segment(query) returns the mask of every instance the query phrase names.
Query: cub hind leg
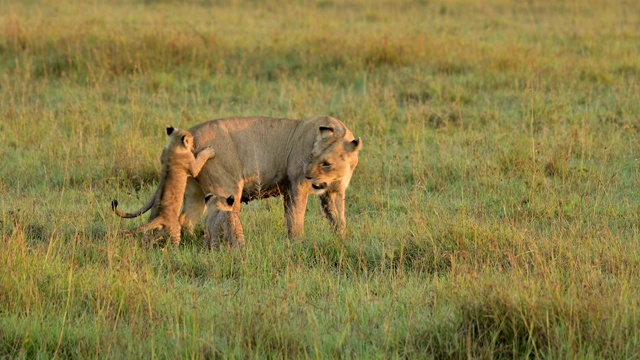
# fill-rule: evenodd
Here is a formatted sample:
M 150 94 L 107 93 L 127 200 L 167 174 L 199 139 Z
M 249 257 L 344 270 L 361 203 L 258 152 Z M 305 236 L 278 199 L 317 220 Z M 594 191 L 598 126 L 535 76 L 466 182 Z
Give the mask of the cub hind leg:
M 120 230 L 121 233 L 125 234 L 132 235 L 144 232 L 143 241 L 143 247 L 150 247 L 155 241 L 153 237 L 155 230 L 159 230 L 166 229 L 166 225 L 163 218 L 157 217 L 150 222 L 135 229 L 131 230 Z

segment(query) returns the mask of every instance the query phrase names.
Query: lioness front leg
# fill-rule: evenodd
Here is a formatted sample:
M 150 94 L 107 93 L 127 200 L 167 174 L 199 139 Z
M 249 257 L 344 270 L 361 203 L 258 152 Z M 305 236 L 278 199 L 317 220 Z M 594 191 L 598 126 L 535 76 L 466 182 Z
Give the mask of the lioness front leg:
M 304 230 L 304 217 L 305 215 L 308 197 L 308 193 L 300 190 L 298 187 L 294 186 L 284 193 L 284 207 L 288 236 L 290 240 L 302 237 Z
M 346 231 L 346 220 L 344 208 L 345 200 L 345 194 L 342 190 L 337 192 L 327 192 L 321 195 L 320 195 L 323 212 L 331 224 L 334 230 L 339 236 L 343 236 Z

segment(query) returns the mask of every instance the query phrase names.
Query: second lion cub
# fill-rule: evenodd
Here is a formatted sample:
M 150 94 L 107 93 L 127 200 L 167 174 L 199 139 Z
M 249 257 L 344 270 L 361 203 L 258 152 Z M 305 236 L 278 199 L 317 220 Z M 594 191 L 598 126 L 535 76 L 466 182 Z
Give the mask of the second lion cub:
M 162 167 L 158 187 L 153 198 L 145 206 L 152 204 L 149 222 L 139 228 L 125 232 L 130 233 L 146 232 L 144 241 L 149 244 L 150 232 L 157 229 L 164 229 L 170 237 L 173 245 L 179 245 L 180 241 L 181 222 L 179 218 L 188 177 L 197 177 L 207 160 L 215 157 L 215 151 L 210 147 L 203 148 L 196 156 L 193 152 L 194 143 L 192 134 L 185 130 L 177 129 L 169 125 L 166 129 L 169 140 L 162 153 L 161 159 Z M 118 215 L 125 218 L 134 217 L 142 213 L 141 209 L 132 214 L 124 213 L 117 209 L 118 204 L 117 200 L 112 200 L 112 209 Z
M 238 212 L 234 211 L 233 207 L 235 200 L 234 196 L 225 197 L 225 198 L 208 193 L 204 198 L 208 208 L 208 212 L 205 223 L 205 228 L 204 232 L 205 244 L 210 250 L 216 249 L 217 250 L 222 242 L 234 248 L 244 247 L 245 243 L 245 239 Z

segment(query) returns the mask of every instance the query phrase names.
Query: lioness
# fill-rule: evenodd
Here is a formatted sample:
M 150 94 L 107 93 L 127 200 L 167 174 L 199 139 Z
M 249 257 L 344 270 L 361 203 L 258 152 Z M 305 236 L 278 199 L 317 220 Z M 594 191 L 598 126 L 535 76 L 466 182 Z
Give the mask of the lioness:
M 154 195 L 142 208 L 131 214 L 122 212 L 117 208 L 118 200 L 112 200 L 112 209 L 118 215 L 125 218 L 129 218 L 138 216 L 150 208 L 151 212 L 148 223 L 134 230 L 123 232 L 130 233 L 146 232 L 144 242 L 149 242 L 149 235 L 152 230 L 164 228 L 171 238 L 173 245 L 179 245 L 180 241 L 181 221 L 179 217 L 188 177 L 197 177 L 206 161 L 214 157 L 215 153 L 212 147 L 204 146 L 195 157 L 193 151 L 194 143 L 192 134 L 185 130 L 176 129 L 169 125 L 166 129 L 169 140 L 162 153 L 161 160 L 162 167 L 158 186 Z
M 196 179 L 188 179 L 183 210 L 185 231 L 192 231 L 194 223 L 202 216 L 205 208 L 204 193 L 229 194 L 240 200 L 233 203 L 233 211 L 240 212 L 240 203 L 275 196 L 283 195 L 286 224 L 289 238 L 297 238 L 303 234 L 305 214 L 308 196 L 312 194 L 320 195 L 324 213 L 338 234 L 343 234 L 346 228 L 346 221 L 344 213 L 345 193 L 358 162 L 358 153 L 362 145 L 342 122 L 329 116 L 318 116 L 302 120 L 277 119 L 260 117 L 252 118 L 233 118 L 214 120 L 194 126 L 189 131 L 193 134 L 197 149 L 210 146 L 215 149 L 216 157 L 206 164 Z M 215 223 L 218 209 L 209 209 L 207 220 Z M 228 221 L 228 227 L 241 227 L 240 222 Z

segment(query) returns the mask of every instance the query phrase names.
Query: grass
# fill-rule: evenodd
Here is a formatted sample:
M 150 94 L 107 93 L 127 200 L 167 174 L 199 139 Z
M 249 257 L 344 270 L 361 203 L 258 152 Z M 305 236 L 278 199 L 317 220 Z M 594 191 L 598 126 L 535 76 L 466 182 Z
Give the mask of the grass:
M 202 358 L 227 357 L 328 358 L 640 358 L 640 166 L 640 56 L 639 15 L 633 1 L 358 1 L 315 1 L 186 1 L 0 2 L 0 238 L 0 356 L 11 358 Z M 143 222 L 116 219 L 108 205 L 116 197 L 129 209 L 141 204 L 154 192 L 165 123 L 185 128 L 215 117 L 260 115 L 300 118 L 325 113 L 342 119 L 365 144 L 348 196 L 349 237 L 343 241 L 332 236 L 315 197 L 309 202 L 304 242 L 287 241 L 280 198 L 250 203 L 240 213 L 248 243 L 244 251 L 207 252 L 198 236 L 186 237 L 178 251 L 143 250 L 139 238 L 123 237 L 116 232 Z

